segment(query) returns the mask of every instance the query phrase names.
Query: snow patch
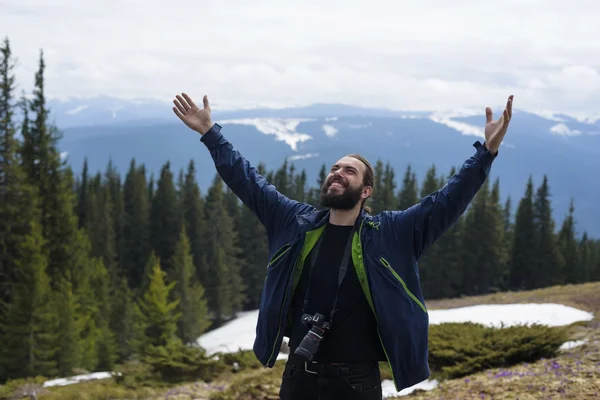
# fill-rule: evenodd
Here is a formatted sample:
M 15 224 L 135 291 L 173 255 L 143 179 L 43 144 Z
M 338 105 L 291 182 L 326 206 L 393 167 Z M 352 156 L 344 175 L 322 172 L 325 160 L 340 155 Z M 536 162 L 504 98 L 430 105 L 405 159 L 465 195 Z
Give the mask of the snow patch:
M 408 388 L 403 389 L 399 392 L 396 391 L 395 386 L 392 380 L 387 379 L 382 381 L 382 392 L 383 398 L 395 397 L 400 396 L 405 396 L 410 394 L 418 389 L 428 391 L 435 389 L 439 384 L 437 380 L 426 380 Z
M 245 118 L 243 119 L 236 119 L 221 121 L 221 125 L 227 124 L 250 125 L 255 127 L 260 132 L 275 136 L 276 140 L 283 141 L 290 146 L 292 150 L 297 151 L 297 147 L 298 143 L 313 139 L 310 135 L 303 133 L 296 132 L 297 126 L 302 122 L 306 122 L 313 121 L 313 119 L 288 119 L 266 118 Z
M 567 306 L 559 304 L 499 304 L 495 305 L 480 305 L 451 309 L 430 311 L 430 324 L 438 324 L 450 322 L 474 322 L 493 327 L 523 325 L 539 324 L 549 326 L 562 326 L 571 324 L 580 321 L 588 321 L 594 318 L 593 314 Z
M 577 130 L 571 130 L 566 124 L 562 123 L 554 125 L 550 128 L 550 132 L 563 136 L 577 136 L 581 134 L 581 131 Z
M 333 122 L 338 120 L 338 117 L 326 117 L 325 120 L 327 122 Z
M 75 115 L 86 109 L 90 108 L 89 107 L 88 105 L 82 105 L 65 111 L 65 114 L 70 115 Z
M 452 120 L 450 117 L 437 114 L 433 114 L 428 118 L 432 121 L 449 127 L 465 135 L 472 135 L 486 139 L 485 138 L 484 128 L 462 122 Z
M 111 378 L 116 374 L 112 372 L 96 372 L 91 374 L 79 375 L 73 376 L 65 378 L 61 378 L 47 381 L 43 384 L 43 387 L 64 386 L 92 380 L 105 379 Z M 120 375 L 120 373 L 117 374 Z
M 570 341 L 563 343 L 560 348 L 562 350 L 567 350 L 578 347 L 587 343 L 587 340 L 579 340 L 577 341 Z
M 332 137 L 339 131 L 334 126 L 327 124 L 326 124 L 322 126 L 322 128 L 323 130 L 328 137 Z
M 296 155 L 288 157 L 287 159 L 290 161 L 300 160 L 307 159 L 319 156 L 319 153 L 307 153 L 309 154 Z

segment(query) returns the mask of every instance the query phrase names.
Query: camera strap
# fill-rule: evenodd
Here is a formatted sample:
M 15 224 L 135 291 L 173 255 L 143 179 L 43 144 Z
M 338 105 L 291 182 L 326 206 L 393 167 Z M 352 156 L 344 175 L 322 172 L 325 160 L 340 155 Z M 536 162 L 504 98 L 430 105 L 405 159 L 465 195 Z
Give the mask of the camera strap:
M 333 321 L 333 316 L 336 310 L 337 302 L 340 288 L 347 271 L 352 249 L 352 243 L 354 235 L 357 229 L 357 224 L 355 223 L 349 235 L 339 269 L 338 276 L 338 283 L 335 296 L 330 315 L 329 323 Z M 324 233 L 323 233 L 315 245 L 311 253 L 309 274 L 308 279 L 308 283 L 303 304 L 303 314 L 308 304 L 308 297 L 311 284 L 312 274 L 317 258 L 320 246 Z

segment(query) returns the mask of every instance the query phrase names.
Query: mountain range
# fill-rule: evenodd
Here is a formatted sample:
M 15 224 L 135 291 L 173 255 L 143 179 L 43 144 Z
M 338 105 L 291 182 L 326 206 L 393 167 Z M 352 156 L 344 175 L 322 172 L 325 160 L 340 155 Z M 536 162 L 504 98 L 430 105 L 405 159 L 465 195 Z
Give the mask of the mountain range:
M 439 175 L 448 173 L 452 167 L 458 167 L 474 153 L 473 142 L 484 140 L 483 129 L 485 118 L 483 111 L 435 112 L 416 112 L 375 109 L 335 104 L 315 104 L 305 107 L 278 109 L 255 109 L 227 111 L 213 110 L 213 120 L 223 126 L 223 133 L 251 163 L 264 162 L 270 171 L 279 168 L 286 159 L 295 164 L 297 170 L 306 169 L 309 185 L 316 185 L 318 171 L 322 164 L 330 165 L 345 154 L 359 152 L 374 164 L 378 159 L 394 167 L 398 186 L 409 163 L 421 183 L 428 168 L 435 163 Z M 75 172 L 80 173 L 86 157 L 91 172 L 104 171 L 110 158 L 123 176 L 132 158 L 145 165 L 157 178 L 161 165 L 170 160 L 172 172 L 178 173 L 193 158 L 196 164 L 201 190 L 206 191 L 215 173 L 214 165 L 199 136 L 184 126 L 172 112 L 171 103 L 152 100 L 124 100 L 105 97 L 89 99 L 49 100 L 50 118 L 62 132 L 60 148 Z M 547 113 L 543 114 L 516 109 L 507 135 L 492 168 L 490 179 L 499 178 L 504 201 L 509 194 L 515 211 L 531 175 L 537 188 L 546 174 L 549 180 L 554 217 L 559 226 L 568 211 L 570 200 L 574 199 L 577 233 L 587 231 L 592 237 L 600 238 L 600 210 L 597 204 L 600 194 L 600 119 Z M 502 110 L 494 110 L 497 117 Z

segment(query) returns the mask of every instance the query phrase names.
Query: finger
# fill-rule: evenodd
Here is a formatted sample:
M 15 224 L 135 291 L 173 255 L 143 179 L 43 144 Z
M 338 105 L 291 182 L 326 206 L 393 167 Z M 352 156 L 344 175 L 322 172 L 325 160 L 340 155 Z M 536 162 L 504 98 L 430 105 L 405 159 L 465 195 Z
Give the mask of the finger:
M 210 107 L 209 102 L 207 96 L 208 95 L 204 95 L 203 99 L 204 109 L 210 110 Z
M 193 107 L 197 107 L 196 106 L 194 102 L 191 98 L 190 96 L 185 93 L 182 93 L 182 95 L 190 106 L 193 108 Z
M 503 125 L 503 129 L 507 129 L 509 122 L 510 119 L 508 114 L 508 110 L 504 110 L 503 117 L 504 118 Z
M 176 106 L 179 112 L 183 113 L 181 114 L 185 113 L 185 109 L 180 103 L 178 100 L 173 100 L 173 102 Z
M 486 107 L 485 111 L 486 113 L 486 123 L 491 123 L 492 121 L 492 111 L 490 107 Z
M 507 104 L 508 116 L 509 120 L 512 116 L 512 105 L 514 96 L 512 95 L 510 95 Z
M 181 95 L 177 95 L 176 97 L 180 102 L 183 107 L 186 111 L 190 109 L 191 108 L 189 104 L 187 102 Z
M 173 107 L 173 110 L 176 115 L 183 121 L 185 122 L 184 120 L 184 116 L 181 112 L 180 110 L 175 107 Z

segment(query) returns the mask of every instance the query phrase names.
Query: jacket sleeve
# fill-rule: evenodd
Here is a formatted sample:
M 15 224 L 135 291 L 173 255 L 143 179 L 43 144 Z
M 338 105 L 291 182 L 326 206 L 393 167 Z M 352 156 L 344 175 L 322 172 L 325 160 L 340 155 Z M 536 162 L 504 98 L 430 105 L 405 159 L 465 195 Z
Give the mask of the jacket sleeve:
M 497 153 L 493 156 L 478 140 L 474 145 L 476 153 L 464 162 L 460 170 L 448 180 L 442 188 L 426 196 L 417 204 L 403 211 L 393 212 L 394 230 L 395 237 L 400 241 L 412 236 L 413 240 L 414 256 L 418 260 L 425 251 L 432 244 L 456 222 L 466 209 L 484 183 L 489 174 L 493 160 L 497 157 Z
M 225 183 L 248 208 L 257 216 L 266 229 L 269 240 L 295 219 L 296 215 L 309 210 L 313 207 L 288 198 L 281 193 L 261 175 L 257 171 L 232 145 L 222 134 L 220 125 L 214 124 L 212 128 L 200 138 L 211 154 L 218 173 Z

